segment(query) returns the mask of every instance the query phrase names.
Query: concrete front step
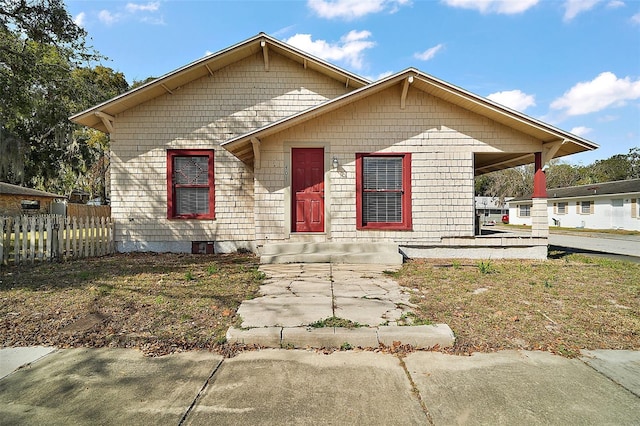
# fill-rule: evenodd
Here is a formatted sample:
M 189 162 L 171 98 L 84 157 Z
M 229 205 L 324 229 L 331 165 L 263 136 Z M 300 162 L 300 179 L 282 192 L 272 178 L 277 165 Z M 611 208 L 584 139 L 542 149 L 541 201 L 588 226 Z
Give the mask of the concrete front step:
M 242 330 L 232 327 L 228 330 L 226 336 L 228 342 L 277 348 L 340 348 L 345 346 L 367 348 L 375 348 L 382 344 L 386 346 L 392 346 L 397 343 L 404 345 L 409 344 L 416 349 L 428 349 L 437 346 L 441 348 L 451 347 L 455 339 L 453 332 L 447 324 L 436 324 L 435 325 L 413 326 L 381 326 L 373 328 L 364 327 L 351 329 L 336 327 L 317 328 L 297 327 L 275 327 L 255 328 Z
M 341 263 L 364 264 L 402 264 L 403 257 L 398 248 L 397 244 L 381 242 L 369 243 L 333 243 L 329 242 L 313 243 L 295 243 L 277 243 L 264 245 L 261 251 L 261 264 L 288 263 Z

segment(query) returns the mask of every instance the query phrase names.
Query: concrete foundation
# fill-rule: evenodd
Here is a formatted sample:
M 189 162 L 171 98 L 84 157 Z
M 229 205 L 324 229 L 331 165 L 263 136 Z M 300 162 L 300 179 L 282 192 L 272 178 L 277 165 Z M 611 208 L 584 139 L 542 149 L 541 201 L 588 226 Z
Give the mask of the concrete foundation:
M 138 252 L 173 253 L 192 253 L 192 241 L 116 241 L 116 250 L 121 253 Z M 257 252 L 256 243 L 252 241 L 214 241 L 214 249 L 215 253 L 233 253 L 244 250 L 251 252 Z
M 420 247 L 400 247 L 400 251 L 408 258 L 449 258 L 472 259 L 526 259 L 543 260 L 547 258 L 547 245 L 541 245 L 539 246 L 527 246 L 505 247 L 486 246 L 468 247 L 448 247 L 442 246 Z

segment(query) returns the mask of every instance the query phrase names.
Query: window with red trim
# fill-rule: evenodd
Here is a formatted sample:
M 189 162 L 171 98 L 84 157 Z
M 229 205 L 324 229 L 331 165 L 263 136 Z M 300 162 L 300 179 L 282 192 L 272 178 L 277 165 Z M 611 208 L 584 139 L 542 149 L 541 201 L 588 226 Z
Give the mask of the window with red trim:
M 172 219 L 215 219 L 214 204 L 215 195 L 214 186 L 214 152 L 210 150 L 167 150 L 167 218 Z
M 357 229 L 412 230 L 411 202 L 411 153 L 377 153 L 375 154 L 356 154 L 356 210 Z

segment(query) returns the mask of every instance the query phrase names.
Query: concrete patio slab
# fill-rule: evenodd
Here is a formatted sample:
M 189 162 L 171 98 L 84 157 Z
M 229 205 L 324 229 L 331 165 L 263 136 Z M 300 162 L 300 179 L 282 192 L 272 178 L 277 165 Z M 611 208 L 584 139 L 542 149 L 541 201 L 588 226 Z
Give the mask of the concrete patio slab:
M 263 347 L 278 348 L 281 346 L 282 331 L 282 327 L 266 327 L 262 328 L 240 329 L 231 326 L 227 331 L 226 338 L 229 343 L 238 343 L 250 345 L 258 345 Z
M 624 350 L 584 350 L 580 352 L 584 355 L 580 359 L 599 372 L 619 384 L 640 398 L 640 352 Z
M 449 326 L 445 324 L 432 324 L 434 325 L 411 326 L 382 326 L 378 328 L 378 341 L 386 346 L 392 346 L 395 342 L 399 342 L 412 345 L 415 349 L 427 349 L 435 347 L 445 348 L 453 346 L 455 339 L 453 332 Z
M 309 328 L 293 327 L 293 328 L 282 328 L 282 347 L 306 348 L 310 347 L 317 348 L 340 348 L 348 344 L 349 347 L 354 348 L 358 347 L 363 348 L 378 348 L 377 329 L 368 327 L 350 329 L 341 327 Z
M 9 425 L 30 424 L 62 425 L 73 424 L 125 424 L 129 425 L 178 424 L 199 391 L 223 358 L 207 352 L 188 352 L 157 358 L 145 358 L 139 351 L 122 349 L 70 349 L 56 351 L 27 369 L 22 369 L 0 380 L 0 423 Z
M 304 280 L 299 279 L 291 282 L 288 288 L 292 295 L 307 296 L 324 296 L 331 297 L 332 295 L 331 284 L 327 278 L 323 280 L 316 277 L 304 279 Z
M 0 349 L 0 379 L 10 374 L 19 368 L 25 366 L 27 366 L 41 359 L 56 350 L 57 348 L 53 347 L 37 346 L 27 347 L 4 348 Z
M 324 347 L 331 348 L 340 347 L 342 343 L 336 343 L 334 327 L 317 328 L 289 327 L 282 330 L 282 347 L 287 348 L 308 348 L 306 347 L 320 348 Z
M 334 316 L 371 327 L 393 325 L 411 310 L 410 295 L 384 272 L 390 269 L 396 270 L 401 266 L 346 264 L 274 264 L 261 266 L 260 270 L 267 274 L 267 278 L 259 290 L 262 296 L 251 300 L 243 301 L 237 312 L 242 319 L 242 329 L 281 327 L 288 328 L 301 326 L 302 330 L 286 330 L 282 332 L 282 339 L 278 341 L 276 332 L 262 330 L 254 333 L 249 330 L 229 330 L 228 341 L 276 347 L 291 345 L 295 347 L 339 347 L 345 342 L 327 330 L 308 332 L 305 328 L 314 323 Z M 448 346 L 452 343 L 452 335 L 447 326 L 446 333 L 436 328 L 428 333 L 418 329 L 412 333 L 404 329 L 386 329 L 373 338 L 372 332 L 366 337 L 358 337 L 356 343 L 347 342 L 354 346 L 377 347 L 380 340 L 389 345 L 397 341 L 419 347 Z M 402 330 L 402 335 L 392 335 L 395 330 Z
M 329 296 L 301 297 L 284 295 L 276 297 L 262 297 L 250 300 L 243 301 L 237 312 L 242 319 L 242 328 L 283 326 L 288 327 L 304 326 L 323 319 L 333 316 L 332 303 L 332 298 Z
M 543 352 L 504 351 L 490 354 L 477 353 L 469 357 L 460 357 L 431 352 L 415 352 L 406 357 L 405 364 L 431 414 L 434 424 L 463 424 L 467 425 L 498 424 L 640 424 L 640 399 L 576 359 L 569 359 Z
M 388 321 L 395 321 L 399 319 L 403 312 L 402 310 L 397 308 L 396 304 L 388 300 L 383 300 L 359 298 L 335 297 L 335 316 L 353 321 L 362 325 L 377 326 L 385 323 Z
M 273 425 L 296 424 L 300 425 L 323 424 L 331 425 L 346 424 L 361 425 L 384 424 L 428 424 L 428 420 L 398 359 L 392 356 L 366 352 L 338 352 L 328 355 L 304 351 L 263 350 L 258 352 L 243 353 L 225 361 L 187 419 L 188 425 L 226 425 L 249 424 Z

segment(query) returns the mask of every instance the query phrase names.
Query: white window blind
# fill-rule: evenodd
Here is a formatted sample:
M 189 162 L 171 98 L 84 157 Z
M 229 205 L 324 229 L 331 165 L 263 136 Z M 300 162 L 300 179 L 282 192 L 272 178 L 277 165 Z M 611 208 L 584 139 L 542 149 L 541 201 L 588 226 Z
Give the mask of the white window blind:
M 176 197 L 177 199 L 176 214 L 181 215 L 204 214 L 209 214 L 209 188 L 176 188 Z
M 176 215 L 209 214 L 209 194 L 211 189 L 208 185 L 208 157 L 198 156 L 191 157 L 174 157 L 174 179 L 176 203 Z
M 402 157 L 365 157 L 363 160 L 363 219 L 365 223 L 372 222 L 381 222 L 385 223 L 402 222 Z

